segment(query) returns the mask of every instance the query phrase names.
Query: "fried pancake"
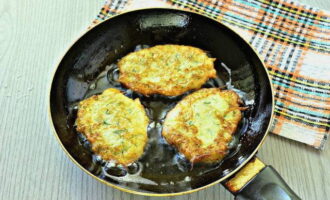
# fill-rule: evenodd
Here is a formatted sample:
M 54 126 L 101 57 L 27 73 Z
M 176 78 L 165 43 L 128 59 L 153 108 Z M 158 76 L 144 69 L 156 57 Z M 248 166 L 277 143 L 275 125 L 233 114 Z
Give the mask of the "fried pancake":
M 145 95 L 158 94 L 169 96 L 176 96 L 193 89 L 198 89 L 210 78 L 216 78 L 216 71 L 214 68 L 214 58 L 209 58 L 205 52 L 201 49 L 189 46 L 177 45 L 159 45 L 131 53 L 121 59 L 118 64 L 120 73 L 119 81 L 127 87 L 135 91 Z
M 232 136 L 237 128 L 238 124 L 242 117 L 239 97 L 234 91 L 226 90 L 222 91 L 217 88 L 212 88 L 208 89 L 201 89 L 187 96 L 176 105 L 167 115 L 163 127 L 162 134 L 169 144 L 174 145 L 190 162 L 195 163 L 201 162 L 206 163 L 211 163 L 219 161 L 226 155 L 228 148 L 228 143 L 232 140 Z
M 145 146 L 148 140 L 147 135 L 148 118 L 143 107 L 138 99 L 133 100 L 125 96 L 117 89 L 110 88 L 104 91 L 102 94 L 93 96 L 80 102 L 76 122 L 77 130 L 86 136 L 89 142 L 91 143 L 92 151 L 101 156 L 105 160 L 110 160 L 114 161 L 118 164 L 127 165 L 135 161 L 143 154 Z

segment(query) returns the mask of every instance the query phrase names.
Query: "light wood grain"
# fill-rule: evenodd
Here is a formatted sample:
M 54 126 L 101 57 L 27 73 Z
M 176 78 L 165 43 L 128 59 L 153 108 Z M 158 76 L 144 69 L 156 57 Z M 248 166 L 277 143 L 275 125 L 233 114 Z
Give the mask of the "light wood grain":
M 52 199 L 109 199 L 150 200 L 154 198 L 133 195 L 121 192 L 101 184 L 84 173 L 69 160 L 61 149 L 50 129 L 47 116 L 47 89 L 55 64 L 69 45 L 85 30 L 98 12 L 104 1 L 92 1 L 64 0 L 50 1 L 36 0 L 24 1 L 14 0 L 8 1 L 0 0 L 0 157 L 0 199 L 8 200 L 15 199 L 29 199 L 33 200 Z M 259 157 L 265 162 L 274 166 L 293 189 L 304 199 L 316 199 L 321 200 L 330 199 L 330 149 L 321 152 L 306 146 L 271 134 L 259 152 Z M 233 196 L 218 185 L 203 191 L 184 196 L 156 199 L 177 199 L 181 200 L 214 199 L 233 199 Z M 318 7 L 330 10 L 330 1 L 326 0 L 304 1 Z

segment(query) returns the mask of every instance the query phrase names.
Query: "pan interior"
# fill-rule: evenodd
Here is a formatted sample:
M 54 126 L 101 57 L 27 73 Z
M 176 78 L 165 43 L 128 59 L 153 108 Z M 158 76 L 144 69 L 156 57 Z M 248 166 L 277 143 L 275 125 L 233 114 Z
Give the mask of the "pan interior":
M 199 15 L 182 11 L 166 9 L 148 9 L 123 14 L 113 18 L 99 25 L 80 38 L 65 55 L 56 72 L 52 85 L 50 100 L 51 114 L 56 131 L 62 143 L 71 156 L 84 168 L 99 178 L 128 189 L 147 193 L 178 193 L 201 187 L 221 179 L 234 170 L 250 156 L 258 146 L 265 134 L 271 115 L 272 97 L 270 84 L 265 69 L 257 56 L 241 38 L 224 26 L 214 21 Z M 118 83 L 118 69 L 116 64 L 120 58 L 131 52 L 159 44 L 178 44 L 194 46 L 207 51 L 211 57 L 216 58 L 215 67 L 217 71 L 217 78 L 209 80 L 203 87 L 218 87 L 235 90 L 241 97 L 248 108 L 244 113 L 244 117 L 232 141 L 229 154 L 222 162 L 210 165 L 200 164 L 191 165 L 167 143 L 161 136 L 161 127 L 167 112 L 188 93 L 175 97 L 167 97 L 159 95 L 143 96 L 128 89 Z M 92 95 L 101 93 L 105 88 L 113 87 L 122 90 L 125 95 L 131 98 L 139 98 L 145 107 L 150 120 L 148 131 L 149 141 L 144 154 L 137 162 L 124 169 L 102 160 L 90 151 L 90 145 L 83 135 L 75 131 L 74 121 L 75 122 L 78 102 Z

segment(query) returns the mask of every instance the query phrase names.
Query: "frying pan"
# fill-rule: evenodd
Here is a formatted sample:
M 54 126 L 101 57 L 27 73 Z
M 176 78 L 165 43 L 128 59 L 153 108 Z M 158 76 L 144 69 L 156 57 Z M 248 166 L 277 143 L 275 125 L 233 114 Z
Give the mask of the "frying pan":
M 150 196 L 170 196 L 190 193 L 221 183 L 238 198 L 255 199 L 300 199 L 297 195 L 289 188 L 280 176 L 273 168 L 262 163 L 255 155 L 267 135 L 272 118 L 274 103 L 271 83 L 264 64 L 249 44 L 230 28 L 214 20 L 196 13 L 173 9 L 154 8 L 131 11 L 115 16 L 101 23 L 84 34 L 70 47 L 58 65 L 54 74 L 50 88 L 49 104 L 50 118 L 57 138 L 63 149 L 70 159 L 84 171 L 94 178 L 108 185 L 126 192 Z M 133 51 L 160 44 L 177 44 L 194 46 L 203 49 L 216 59 L 215 66 L 218 75 L 217 79 L 208 81 L 203 87 L 218 87 L 235 90 L 241 96 L 247 109 L 230 145 L 228 155 L 219 163 L 209 165 L 197 164 L 193 166 L 163 139 L 160 134 L 161 130 L 162 120 L 168 110 L 187 94 L 170 98 L 159 95 L 144 96 L 131 91 L 119 84 L 116 80 L 118 76 L 118 69 L 115 64 L 120 58 Z M 78 102 L 109 87 L 114 87 L 118 88 L 131 98 L 139 98 L 145 107 L 153 125 L 149 125 L 148 130 L 149 142 L 144 154 L 138 161 L 125 169 L 102 160 L 90 150 L 90 145 L 82 135 L 75 130 L 75 121 Z

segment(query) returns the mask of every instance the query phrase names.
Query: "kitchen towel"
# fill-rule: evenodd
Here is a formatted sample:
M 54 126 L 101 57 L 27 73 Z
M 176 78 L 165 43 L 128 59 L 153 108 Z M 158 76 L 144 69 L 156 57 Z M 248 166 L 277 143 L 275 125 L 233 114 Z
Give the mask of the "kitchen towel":
M 291 0 L 107 0 L 93 24 L 94 25 L 116 14 L 129 10 L 152 7 L 169 7 L 193 11 L 217 20 L 233 29 L 254 47 L 264 61 L 271 77 L 275 92 L 275 118 L 270 131 L 274 133 L 312 146 L 319 149 L 323 148 L 328 137 L 330 126 L 330 12 L 316 8 Z

